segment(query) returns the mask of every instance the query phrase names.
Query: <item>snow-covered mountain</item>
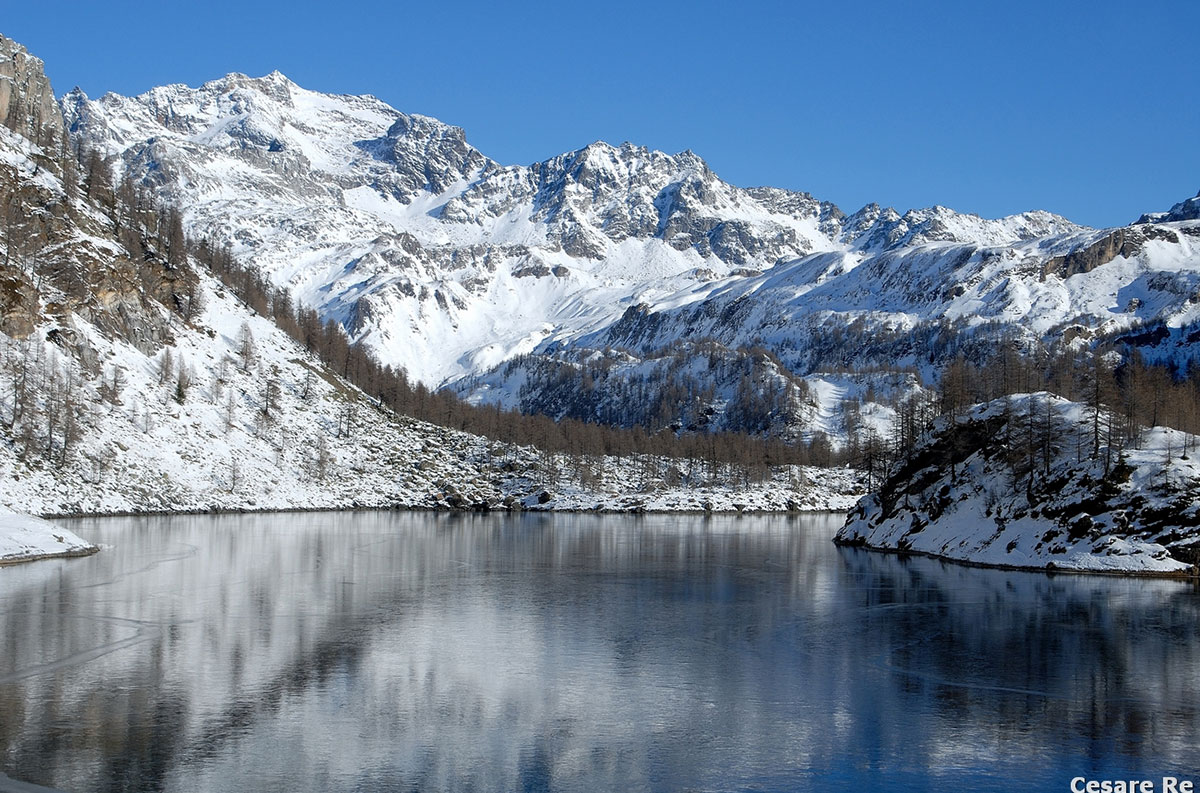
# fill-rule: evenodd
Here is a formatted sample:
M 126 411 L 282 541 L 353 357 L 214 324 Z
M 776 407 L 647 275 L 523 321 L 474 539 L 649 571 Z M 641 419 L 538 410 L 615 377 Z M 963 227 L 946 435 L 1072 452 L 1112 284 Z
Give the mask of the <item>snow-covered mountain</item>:
M 1135 222 L 1136 224 L 1174 222 L 1190 220 L 1200 220 L 1200 192 L 1197 195 L 1173 205 L 1167 212 L 1150 213 L 1144 214 Z
M 193 89 L 176 84 L 130 98 L 110 94 L 94 101 L 75 90 L 63 99 L 69 127 L 83 142 L 113 157 L 119 169 L 183 207 L 189 231 L 233 244 L 234 250 L 328 317 L 339 319 L 384 362 L 404 366 L 411 376 L 431 385 L 486 371 L 520 354 L 609 334 L 628 309 L 644 305 L 654 313 L 763 293 L 762 323 L 789 323 L 809 306 L 779 312 L 771 308 L 868 264 L 841 292 L 877 294 L 875 300 L 825 299 L 854 312 L 911 311 L 912 303 L 930 304 L 961 280 L 995 286 L 1007 271 L 1083 243 L 1091 232 L 1043 211 L 990 221 L 940 207 L 903 213 L 871 204 L 850 216 L 806 194 L 771 188 L 742 189 L 722 181 L 692 152 L 670 155 L 636 146 L 598 143 L 528 166 L 500 166 L 467 144 L 462 131 L 423 116 L 407 116 L 368 96 L 334 96 L 307 91 L 276 72 L 259 79 L 234 74 Z M 716 333 L 725 344 L 762 333 L 755 324 L 738 324 L 733 333 Z M 948 312 L 970 312 L 979 289 Z M 956 272 L 974 256 L 970 272 Z
M 806 439 L 820 432 L 845 437 L 841 400 L 875 391 L 856 371 L 909 370 L 928 380 L 950 355 L 983 355 L 1003 337 L 1082 344 L 1125 336 L 1154 347 L 1149 356 L 1192 358 L 1191 326 L 1200 319 L 1200 226 L 1193 199 L 1124 227 L 1095 231 L 1041 210 L 990 220 L 940 207 L 901 212 L 871 204 L 850 215 L 803 192 L 730 186 L 691 151 L 670 155 L 636 146 L 596 143 L 529 166 L 501 166 L 469 145 L 460 129 L 394 109 L 372 97 L 316 94 L 275 73 L 257 79 L 235 74 L 197 87 L 166 86 L 137 97 L 66 95 L 63 104 L 71 133 L 109 157 L 116 169 L 182 207 L 189 232 L 231 244 L 236 255 L 345 328 L 377 357 L 431 387 L 448 384 L 469 401 L 631 426 L 655 413 L 650 429 L 699 425 Z M 699 342 L 732 365 L 691 374 L 684 385 L 668 361 Z M 785 392 L 776 409 L 747 423 L 735 408 L 748 388 L 761 400 Z M 588 362 L 602 362 L 606 393 L 586 394 L 597 371 Z M 773 357 L 774 375 L 754 364 L 763 351 Z M 806 397 L 787 390 L 800 378 L 811 386 Z M 871 402 L 863 415 L 885 415 L 889 406 Z
M 331 368 L 269 317 L 253 309 L 207 248 L 188 243 L 180 216 L 110 182 L 104 160 L 85 153 L 77 160 L 60 118 L 44 111 L 42 97 L 54 97 L 41 62 L 17 44 L 0 36 L 0 279 L 0 510 L 54 514 L 196 510 L 379 507 L 581 509 L 627 510 L 845 508 L 861 488 L 855 472 L 781 468 L 745 488 L 728 487 L 729 466 L 687 467 L 667 458 L 545 455 L 536 448 L 502 443 L 395 414 Z M 343 121 L 370 132 L 383 122 L 397 142 L 375 152 L 391 164 L 379 167 L 378 182 L 402 196 L 484 162 L 468 148 L 455 148 L 453 131 L 427 119 L 401 116 L 368 99 L 335 102 Z M 196 163 L 180 162 L 176 172 L 165 159 L 154 178 L 219 192 L 238 181 L 229 173 L 216 177 Z M 323 189 L 315 178 L 304 185 L 282 174 L 321 156 L 315 148 L 276 174 L 290 196 Z M 165 100 L 149 113 L 180 130 L 200 130 Z M 405 136 L 429 132 L 446 158 L 438 167 Z M 233 134 L 249 140 L 267 133 L 251 118 Z M 271 77 L 258 84 L 291 91 L 283 78 Z M 24 550 L 0 547 L 0 561 Z M 326 110 L 313 98 L 314 120 Z M 0 526 L 10 540 L 29 543 Z M 339 152 L 327 143 L 329 162 Z

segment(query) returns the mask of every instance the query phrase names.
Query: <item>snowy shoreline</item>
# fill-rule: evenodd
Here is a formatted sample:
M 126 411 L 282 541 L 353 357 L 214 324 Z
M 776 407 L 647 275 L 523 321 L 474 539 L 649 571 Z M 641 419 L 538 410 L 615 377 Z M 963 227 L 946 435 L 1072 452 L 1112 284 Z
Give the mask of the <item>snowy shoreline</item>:
M 55 552 L 50 552 L 41 554 L 14 556 L 6 556 L 0 557 L 0 566 L 8 566 L 38 561 L 54 559 L 79 558 L 93 555 L 99 552 L 100 548 L 95 546 L 86 550 L 79 550 Z
M 1014 396 L 977 406 L 955 420 L 941 419 L 875 493 L 862 498 L 834 539 L 839 545 L 928 556 L 967 565 L 1016 570 L 1110 574 L 1195 579 L 1200 575 L 1200 462 L 1186 452 L 1194 449 L 1194 440 L 1177 431 L 1160 427 L 1139 431 L 1118 448 L 1102 445 L 1085 455 L 1097 426 L 1088 407 L 1044 393 Z
M 678 508 L 632 506 L 628 508 L 608 506 L 584 507 L 548 507 L 540 505 L 518 508 L 482 508 L 470 506 L 460 507 L 441 505 L 399 504 L 393 506 L 352 504 L 343 506 L 284 507 L 221 507 L 165 510 L 47 513 L 34 517 L 50 520 L 68 520 L 96 518 L 190 516 L 217 515 L 403 511 L 410 512 L 496 514 L 520 514 L 524 513 L 547 514 L 680 515 L 696 516 L 711 515 L 772 515 L 836 513 L 845 514 L 850 510 L 848 505 L 804 506 L 795 509 L 756 506 L 740 509 L 731 506 L 709 509 L 692 507 Z
M 286 498 L 267 504 L 191 504 L 168 508 L 42 511 L 37 516 L 10 511 L 13 506 L 32 514 L 32 504 L 11 503 L 0 507 L 0 565 L 49 558 L 90 555 L 99 549 L 47 519 L 143 517 L 367 511 L 397 511 L 486 514 L 555 513 L 578 514 L 676 514 L 682 516 L 795 514 L 821 512 L 847 512 L 861 493 L 854 475 L 829 475 L 827 481 L 803 494 L 764 484 L 741 491 L 701 489 L 666 489 L 648 493 L 602 493 L 574 488 L 555 495 L 542 488 L 523 487 L 505 494 L 493 492 L 486 495 L 470 490 L 465 498 L 453 485 L 438 493 L 429 493 L 407 500 L 352 501 L 302 505 L 288 502 Z
M 1138 568 L 1082 568 L 1058 566 L 1051 562 L 1043 566 L 1010 564 L 986 562 L 940 554 L 935 552 L 915 549 L 902 549 L 892 546 L 859 543 L 835 542 L 841 547 L 894 555 L 900 557 L 921 557 L 959 566 L 971 568 L 1042 574 L 1051 577 L 1062 574 L 1075 576 L 1088 575 L 1112 577 L 1181 580 L 1200 580 L 1200 568 L 1165 570 Z
M 846 509 L 816 506 L 793 509 L 754 508 L 674 509 L 658 506 L 637 506 L 623 509 L 616 507 L 550 507 L 543 505 L 515 508 L 484 509 L 473 507 L 407 505 L 383 506 L 348 505 L 327 507 L 225 508 L 107 512 L 59 513 L 37 516 L 0 511 L 0 566 L 57 558 L 83 557 L 98 553 L 100 547 L 87 542 L 70 531 L 50 522 L 47 518 L 70 520 L 93 518 L 144 517 L 339 512 L 390 511 L 487 514 L 494 513 L 514 514 L 529 513 L 657 515 L 676 514 L 681 516 L 806 514 L 817 513 L 845 513 Z
M 0 510 L 0 566 L 54 558 L 82 557 L 96 553 L 99 547 L 84 540 L 74 533 L 43 518 Z

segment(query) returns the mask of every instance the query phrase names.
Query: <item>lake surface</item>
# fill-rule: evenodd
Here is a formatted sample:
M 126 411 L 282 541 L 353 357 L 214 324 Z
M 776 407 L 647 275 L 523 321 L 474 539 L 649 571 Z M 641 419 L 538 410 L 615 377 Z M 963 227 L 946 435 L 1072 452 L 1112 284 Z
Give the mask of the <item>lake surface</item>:
M 509 791 L 1068 790 L 1070 778 L 1152 778 L 1170 775 L 1200 781 L 1200 597 L 1193 585 L 1169 581 L 1045 575 L 976 569 L 832 546 L 840 516 L 775 517 L 468 515 L 375 512 L 78 520 L 70 528 L 109 547 L 93 557 L 0 568 L 0 770 L 17 779 L 70 791 Z

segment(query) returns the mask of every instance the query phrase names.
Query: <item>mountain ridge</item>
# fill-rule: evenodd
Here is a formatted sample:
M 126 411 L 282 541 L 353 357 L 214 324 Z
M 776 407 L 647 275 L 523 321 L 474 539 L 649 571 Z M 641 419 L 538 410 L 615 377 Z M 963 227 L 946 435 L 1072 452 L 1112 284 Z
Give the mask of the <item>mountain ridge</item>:
M 736 467 L 715 459 L 705 468 L 650 454 L 553 454 L 513 440 L 502 442 L 395 413 L 379 382 L 365 384 L 363 357 L 334 326 L 295 309 L 290 297 L 231 260 L 224 250 L 187 237 L 181 208 L 157 203 L 148 188 L 170 184 L 171 174 L 157 169 L 158 183 L 114 179 L 104 155 L 56 136 L 47 137 L 31 103 L 13 100 L 0 132 L 0 383 L 0 507 L 47 515 L 371 507 L 451 509 L 607 509 L 619 511 L 726 511 L 848 507 L 859 489 L 856 473 L 780 466 L 747 476 L 743 487 L 728 486 Z M 0 39 L 0 79 L 18 91 L 9 97 L 53 95 L 40 63 L 8 39 Z M 273 147 L 262 126 L 227 118 L 221 130 L 157 108 L 173 127 L 205 142 L 224 136 L 230 145 Z M 368 101 L 355 105 L 360 120 L 396 123 Z M 297 92 L 279 76 L 268 81 L 284 93 Z M 158 144 L 152 141 L 130 157 L 136 163 Z M 175 174 L 199 171 L 195 163 L 177 163 Z M 415 252 L 420 246 L 397 235 L 397 242 Z
M 959 241 L 995 244 L 1084 229 L 1043 210 L 991 221 L 939 207 L 903 213 L 869 204 L 852 215 L 808 194 L 776 188 L 738 188 L 723 181 L 691 150 L 672 155 L 627 143 L 615 146 L 599 141 L 527 166 L 500 165 L 469 145 L 462 130 L 424 116 L 403 114 L 373 97 L 319 94 L 274 73 L 260 79 L 233 74 L 195 88 L 168 85 L 129 99 L 112 93 L 93 101 L 76 91 L 63 97 L 69 129 L 111 157 L 117 169 L 156 189 L 162 200 L 182 202 L 190 232 L 234 244 L 235 253 L 253 260 L 273 281 L 343 325 L 384 362 L 403 367 L 417 380 L 433 386 L 482 372 L 520 354 L 585 335 L 618 321 L 628 305 L 678 303 L 699 299 L 715 285 L 815 254 L 848 250 L 861 258 L 922 244 Z

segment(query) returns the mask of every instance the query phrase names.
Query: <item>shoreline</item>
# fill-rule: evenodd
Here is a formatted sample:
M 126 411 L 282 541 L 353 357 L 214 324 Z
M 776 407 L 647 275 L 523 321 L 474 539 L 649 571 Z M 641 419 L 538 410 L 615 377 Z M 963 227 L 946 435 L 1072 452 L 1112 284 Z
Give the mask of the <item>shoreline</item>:
M 391 511 L 471 514 L 520 514 L 524 513 L 545 514 L 686 515 L 731 515 L 735 516 L 816 514 L 833 513 L 847 514 L 849 510 L 830 508 L 793 509 L 742 509 L 658 509 L 642 507 L 631 509 L 569 507 L 558 509 L 549 509 L 537 507 L 513 509 L 504 507 L 494 508 L 422 506 L 417 505 L 375 506 L 357 505 L 321 507 L 215 508 L 201 509 L 60 513 L 41 513 L 34 516 L 49 520 L 71 520 L 95 518 L 148 517 L 260 514 L 341 512 L 386 512 Z
M 575 506 L 554 510 L 540 509 L 536 507 L 514 510 L 503 506 L 496 509 L 481 509 L 477 507 L 400 505 L 392 506 L 372 506 L 354 504 L 345 506 L 290 506 L 235 509 L 231 507 L 216 507 L 206 510 L 157 510 L 110 512 L 44 512 L 34 516 L 53 521 L 77 521 L 88 518 L 131 517 L 163 517 L 213 515 L 281 515 L 288 512 L 439 512 L 472 513 L 476 515 L 490 515 L 494 513 L 513 515 L 530 512 L 541 515 L 728 515 L 734 516 L 777 515 L 819 515 L 830 512 L 839 512 L 845 515 L 849 511 L 835 509 L 773 510 L 669 510 L 644 509 L 618 510 L 608 506 L 598 510 Z
M 399 505 L 395 506 L 370 506 L 354 505 L 345 507 L 249 508 L 214 508 L 206 510 L 169 510 L 132 512 L 51 514 L 37 516 L 52 520 L 80 520 L 96 518 L 202 516 L 343 512 L 387 512 L 391 511 L 466 514 L 482 514 L 501 513 L 512 515 L 526 513 L 547 515 L 558 514 L 630 515 L 731 516 L 765 516 L 849 513 L 845 510 L 828 509 L 770 510 L 663 510 L 637 509 L 633 510 L 564 508 L 488 509 Z M 1022 565 L 1008 565 L 957 558 L 925 551 L 873 545 L 865 542 L 838 541 L 836 537 L 829 540 L 839 547 L 859 549 L 901 557 L 916 556 L 970 568 L 1036 573 L 1052 576 L 1060 574 L 1136 578 L 1200 582 L 1200 567 L 1194 566 L 1188 571 L 1161 571 L 1110 569 L 1086 569 L 1058 566 L 1051 562 L 1044 566 Z M 91 556 L 101 549 L 91 549 L 19 558 L 0 558 L 0 566 L 54 558 L 69 558 Z
M 71 520 L 186 516 L 347 512 L 384 512 L 391 511 L 472 514 L 506 513 L 623 515 L 740 516 L 765 516 L 842 513 L 847 511 L 832 509 L 775 510 L 618 510 L 607 508 L 600 510 L 574 508 L 564 509 L 496 509 L 448 508 L 413 506 L 351 506 L 347 507 L 330 507 L 242 509 L 217 508 L 206 510 L 174 510 L 104 513 L 45 514 L 36 517 L 51 520 Z M 835 537 L 830 540 L 839 548 L 849 548 L 904 557 L 920 557 L 971 568 L 1043 574 L 1052 577 L 1059 574 L 1100 576 L 1200 582 L 1200 567 L 1194 566 L 1188 571 L 1162 571 L 1107 569 L 1085 569 L 1057 566 L 1051 561 L 1044 566 L 1022 565 L 1006 565 L 952 557 L 925 551 L 874 545 L 864 542 L 840 542 Z M 16 557 L 0 557 L 0 567 L 52 559 L 81 558 L 97 554 L 102 548 L 95 546 L 91 548 Z
M 586 509 L 577 507 L 550 509 L 540 506 L 525 508 L 498 507 L 493 508 L 408 505 L 368 505 L 355 504 L 346 506 L 312 507 L 226 508 L 213 506 L 206 509 L 161 510 L 61 513 L 43 513 L 29 516 L 48 521 L 75 521 L 93 519 L 239 515 L 305 513 L 362 512 L 396 512 L 462 514 L 499 514 L 516 515 L 527 513 L 542 515 L 564 514 L 621 515 L 639 516 L 660 515 L 676 515 L 693 517 L 716 516 L 756 516 L 846 513 L 846 510 L 828 508 L 771 510 L 767 509 L 657 509 L 641 507 L 630 509 L 617 509 L 610 507 Z M 93 555 L 101 550 L 99 545 L 67 551 L 14 556 L 0 556 L 0 566 L 9 566 L 56 558 L 75 558 Z
M 13 566 L 26 563 L 53 559 L 78 558 L 95 555 L 102 549 L 98 546 L 94 546 L 88 549 L 81 549 L 52 553 L 46 553 L 23 556 L 0 557 L 0 567 L 7 566 Z
M 1100 576 L 1200 582 L 1200 568 L 1193 565 L 1189 571 L 1164 571 L 1109 569 L 1085 569 L 1057 566 L 1051 561 L 1045 566 L 1019 565 L 1007 565 L 957 558 L 926 551 L 872 545 L 865 542 L 852 542 L 838 541 L 835 537 L 832 541 L 840 548 L 851 548 L 894 555 L 901 557 L 914 556 L 933 559 L 946 563 L 975 568 L 1021 572 L 1040 573 L 1050 576 L 1062 574 L 1075 575 L 1095 575 Z

